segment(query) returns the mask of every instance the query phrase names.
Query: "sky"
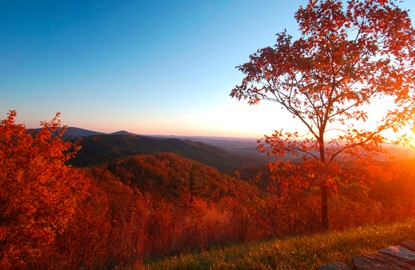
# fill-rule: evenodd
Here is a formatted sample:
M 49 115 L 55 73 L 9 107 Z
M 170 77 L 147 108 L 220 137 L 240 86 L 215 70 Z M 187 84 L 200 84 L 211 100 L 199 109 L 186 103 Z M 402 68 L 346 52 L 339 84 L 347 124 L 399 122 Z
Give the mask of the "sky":
M 62 124 L 103 132 L 114 132 L 120 130 L 149 135 L 260 137 L 282 127 L 296 125 L 290 116 L 275 104 L 263 102 L 254 107 L 228 96 L 233 87 L 241 82 L 243 75 L 235 67 L 248 61 L 249 55 L 258 49 L 275 44 L 275 34 L 285 29 L 295 37 L 299 35 L 293 13 L 307 0 L 164 0 L 132 1 L 66 0 L 36 1 L 0 0 L 0 119 L 4 119 L 9 110 L 16 110 L 18 115 L 17 121 L 31 128 L 39 127 L 39 122 L 52 119 L 56 112 L 61 112 Z M 407 0 L 403 7 L 409 8 Z

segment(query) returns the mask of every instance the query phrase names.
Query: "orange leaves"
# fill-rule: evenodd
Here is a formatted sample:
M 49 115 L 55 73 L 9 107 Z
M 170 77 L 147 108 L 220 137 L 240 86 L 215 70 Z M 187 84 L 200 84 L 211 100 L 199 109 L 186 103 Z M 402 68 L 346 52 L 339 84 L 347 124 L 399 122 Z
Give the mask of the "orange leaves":
M 60 123 L 57 115 L 50 123 L 42 123 L 43 127 L 39 133 L 33 136 L 27 132 L 24 126 L 15 123 L 16 111 L 11 111 L 6 119 L 1 121 L 0 128 L 0 179 L 0 226 L 7 241 L 0 245 L 0 258 L 7 257 L 11 260 L 26 256 L 33 256 L 40 253 L 41 249 L 52 242 L 57 234 L 62 232 L 66 227 L 74 212 L 78 199 L 83 197 L 87 184 L 85 177 L 76 170 L 65 165 L 66 160 L 72 155 L 71 148 L 73 144 L 63 141 L 60 136 L 52 133 L 60 128 Z M 0 265 L 7 263 L 0 260 Z M 13 253 L 7 254 L 11 249 Z
M 338 156 L 341 152 L 355 154 L 350 148 L 368 146 L 364 149 L 377 148 L 384 140 L 380 133 L 387 129 L 397 131 L 410 122 L 415 94 L 415 32 L 407 12 L 399 8 L 395 0 L 349 0 L 346 5 L 340 0 L 310 1 L 306 7 L 300 7 L 295 15 L 301 31 L 301 37 L 295 40 L 285 31 L 279 33 L 274 46 L 261 49 L 251 56 L 249 62 L 238 67 L 240 71 L 246 75 L 241 84 L 232 90 L 231 96 L 238 99 L 247 99 L 249 104 L 256 104 L 263 100 L 273 101 L 293 115 L 310 135 L 310 139 L 304 140 L 295 134 L 277 132 L 271 136 L 266 136 L 259 147 L 261 151 L 265 150 L 264 144 L 270 144 L 269 154 L 280 156 L 288 154 L 318 159 L 323 163 Z M 375 97 L 381 99 L 392 96 L 398 109 L 384 108 L 385 115 L 374 130 L 344 135 L 358 122 L 364 123 L 370 120 L 367 107 Z M 337 130 L 330 147 L 325 147 L 327 134 L 330 129 Z

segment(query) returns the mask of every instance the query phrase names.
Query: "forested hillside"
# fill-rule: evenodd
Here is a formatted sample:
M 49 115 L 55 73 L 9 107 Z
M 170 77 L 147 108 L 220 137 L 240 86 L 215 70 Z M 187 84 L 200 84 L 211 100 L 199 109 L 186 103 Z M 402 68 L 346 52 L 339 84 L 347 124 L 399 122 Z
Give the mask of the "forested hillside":
M 97 164 L 104 162 L 131 155 L 142 154 L 148 154 L 164 152 L 171 152 L 216 168 L 223 172 L 231 172 L 235 169 L 247 166 L 258 166 L 264 164 L 270 160 L 265 154 L 261 157 L 256 156 L 252 156 L 247 153 L 239 152 L 233 152 L 199 142 L 174 138 L 158 138 L 136 135 L 114 134 L 116 135 L 99 135 L 86 137 L 82 138 L 80 144 L 82 148 L 75 158 L 71 163 L 77 166 L 87 166 Z
M 150 193 L 154 196 L 161 198 L 179 198 L 185 196 L 196 196 L 211 201 L 217 200 L 225 196 L 234 195 L 244 186 L 248 185 L 247 183 L 236 179 L 226 174 L 220 173 L 215 169 L 194 161 L 185 158 L 179 155 L 171 153 L 159 153 L 157 154 L 148 154 L 131 156 L 116 160 L 100 166 L 105 168 L 115 176 L 120 178 L 122 182 L 133 187 L 137 187 L 142 192 Z
M 171 152 L 128 155 L 81 168 L 74 167 L 66 163 L 80 150 L 78 143 L 64 140 L 64 131 L 58 117 L 43 123 L 43 128 L 35 135 L 14 121 L 16 114 L 12 110 L 7 119 L 1 121 L 0 152 L 1 157 L 0 176 L 0 265 L 2 269 L 57 269 L 76 268 L 99 269 L 119 267 L 128 269 L 140 266 L 144 259 L 164 256 L 180 252 L 200 250 L 213 246 L 271 238 L 314 233 L 321 231 L 318 207 L 320 190 L 306 183 L 313 180 L 311 172 L 297 164 L 290 167 L 285 166 L 275 170 L 274 166 L 251 167 L 238 170 L 234 174 L 241 178 L 232 177 L 206 165 Z M 352 165 L 334 180 L 335 191 L 330 194 L 330 227 L 337 230 L 355 226 L 402 219 L 414 214 L 414 160 L 376 163 L 378 170 L 356 164 Z M 105 142 L 111 142 L 109 149 L 113 150 L 114 140 L 127 145 L 143 138 L 129 135 L 100 136 L 86 137 L 97 140 L 105 149 Z M 210 148 L 202 144 L 177 140 L 162 141 L 161 145 L 176 143 L 175 147 L 193 145 L 197 149 Z M 145 138 L 143 145 L 154 150 L 160 141 Z M 364 183 L 360 181 L 363 176 L 368 180 Z M 304 177 L 302 183 L 295 177 Z M 214 148 L 216 154 L 220 149 Z

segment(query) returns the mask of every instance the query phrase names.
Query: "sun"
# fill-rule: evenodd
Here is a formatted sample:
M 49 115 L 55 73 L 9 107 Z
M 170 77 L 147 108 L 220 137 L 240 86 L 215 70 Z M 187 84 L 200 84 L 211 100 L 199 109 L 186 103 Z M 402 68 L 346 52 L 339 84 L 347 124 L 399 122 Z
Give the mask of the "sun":
M 411 130 L 411 131 L 408 137 L 409 137 L 409 145 L 413 148 L 415 148 L 415 128 L 414 126 Z
M 405 136 L 407 141 L 407 145 L 412 148 L 415 149 L 415 126 L 411 128 L 408 128 L 407 133 L 406 131 L 406 136 Z
M 395 132 L 391 130 L 387 130 L 382 133 L 382 135 L 385 139 L 385 143 L 390 144 L 391 143 L 403 146 L 409 147 L 415 150 L 415 127 L 413 127 L 406 125 L 408 126 L 403 127 L 397 132 Z

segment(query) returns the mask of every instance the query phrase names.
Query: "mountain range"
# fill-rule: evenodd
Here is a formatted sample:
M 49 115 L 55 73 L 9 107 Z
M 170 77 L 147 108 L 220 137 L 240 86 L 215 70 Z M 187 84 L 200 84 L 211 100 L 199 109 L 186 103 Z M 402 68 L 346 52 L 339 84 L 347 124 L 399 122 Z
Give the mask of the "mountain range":
M 164 152 L 169 152 L 177 154 L 192 160 L 200 162 L 223 172 L 231 172 L 236 169 L 243 167 L 260 166 L 268 162 L 270 158 L 265 155 L 261 156 L 253 156 L 248 153 L 240 151 L 230 151 L 200 142 L 175 138 L 159 138 L 137 135 L 112 134 L 108 135 L 96 135 L 83 137 L 80 142 L 82 148 L 72 161 L 72 165 L 83 167 L 97 164 L 128 156 L 140 154 L 152 154 Z
M 263 165 L 273 159 L 257 151 L 255 139 L 224 138 L 216 137 L 183 137 L 145 136 L 132 133 L 125 131 L 119 131 L 111 133 L 105 133 L 73 127 L 68 127 L 63 137 L 68 140 L 75 140 L 80 139 L 81 150 L 77 154 L 70 162 L 74 166 L 84 167 L 112 161 L 118 159 L 129 156 L 141 154 L 152 154 L 166 152 L 174 153 L 217 169 L 222 172 L 232 173 L 233 170 L 244 167 L 255 167 Z M 41 129 L 31 129 L 31 133 L 35 134 Z
M 166 152 L 174 153 L 215 168 L 221 172 L 232 173 L 237 169 L 264 166 L 266 163 L 277 160 L 276 159 L 258 151 L 256 148 L 257 144 L 255 139 L 244 138 L 240 138 L 196 136 L 189 137 L 169 136 L 147 136 L 135 134 L 123 130 L 111 133 L 106 133 L 73 127 L 68 127 L 64 135 L 65 139 L 74 140 L 81 138 L 80 143 L 82 148 L 71 162 L 72 165 L 83 167 L 89 166 L 111 161 L 129 156 L 141 154 L 152 154 Z M 396 147 L 392 149 L 394 154 L 397 159 L 406 159 L 414 156 L 414 151 L 403 148 Z M 30 130 L 35 134 L 39 129 Z

